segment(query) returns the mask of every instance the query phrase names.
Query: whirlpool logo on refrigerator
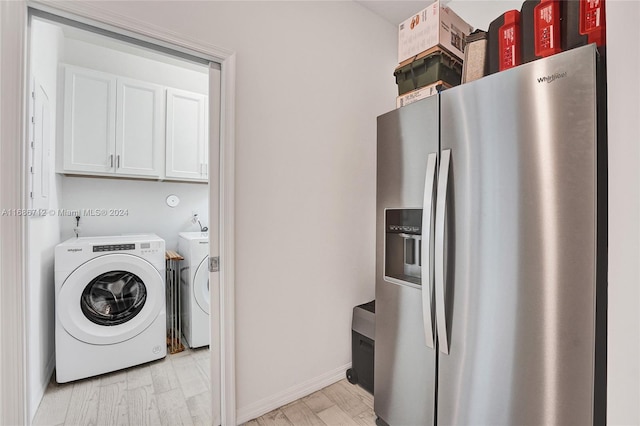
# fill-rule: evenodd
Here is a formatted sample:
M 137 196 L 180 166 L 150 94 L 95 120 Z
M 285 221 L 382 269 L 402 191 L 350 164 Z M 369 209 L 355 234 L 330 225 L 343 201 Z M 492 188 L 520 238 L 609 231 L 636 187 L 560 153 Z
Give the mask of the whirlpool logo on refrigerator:
M 537 78 L 538 83 L 542 83 L 546 82 L 547 83 L 551 83 L 559 79 L 564 78 L 568 76 L 568 74 L 565 70 L 565 72 L 559 73 L 555 73 L 551 75 Z

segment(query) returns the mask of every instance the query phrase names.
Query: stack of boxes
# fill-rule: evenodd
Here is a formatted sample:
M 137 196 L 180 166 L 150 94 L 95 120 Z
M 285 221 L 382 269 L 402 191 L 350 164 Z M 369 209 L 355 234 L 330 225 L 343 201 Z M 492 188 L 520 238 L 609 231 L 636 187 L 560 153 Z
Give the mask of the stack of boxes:
M 397 107 L 400 107 L 432 95 L 446 88 L 460 84 L 464 54 L 465 39 L 472 32 L 472 27 L 450 9 L 442 6 L 437 0 L 431 5 L 403 22 L 399 25 L 398 42 L 398 60 L 399 64 L 394 73 L 398 87 Z
M 394 73 L 398 89 L 397 108 L 438 93 L 442 90 L 526 63 L 583 45 L 594 43 L 598 46 L 601 57 L 605 56 L 606 39 L 605 0 L 525 0 L 520 10 L 506 11 L 490 23 L 488 32 L 478 30 L 471 34 L 472 27 L 450 9 L 443 6 L 436 0 L 433 4 L 403 22 L 399 26 L 398 66 Z
M 510 10 L 495 19 L 489 26 L 489 74 L 501 71 L 573 48 L 592 43 L 596 43 L 603 57 L 606 31 L 605 18 L 605 0 L 525 0 L 520 10 Z

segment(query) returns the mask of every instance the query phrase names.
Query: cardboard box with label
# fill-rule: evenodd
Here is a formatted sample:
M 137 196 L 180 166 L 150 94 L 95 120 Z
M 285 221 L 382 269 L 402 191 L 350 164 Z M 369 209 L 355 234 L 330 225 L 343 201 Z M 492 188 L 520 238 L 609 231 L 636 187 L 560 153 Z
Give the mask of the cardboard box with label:
M 442 7 L 438 0 L 428 7 L 399 24 L 398 43 L 398 64 L 435 46 L 439 45 L 461 60 L 464 58 L 464 48 L 465 38 L 474 29 L 448 7 Z

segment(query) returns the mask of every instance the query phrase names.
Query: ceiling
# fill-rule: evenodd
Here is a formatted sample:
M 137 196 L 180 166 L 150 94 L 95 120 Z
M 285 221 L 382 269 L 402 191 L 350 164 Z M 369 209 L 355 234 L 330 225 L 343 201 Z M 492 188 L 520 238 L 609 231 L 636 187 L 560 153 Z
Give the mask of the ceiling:
M 355 2 L 370 10 L 396 26 L 415 13 L 427 7 L 427 6 L 433 2 L 429 0 L 416 1 L 406 0 L 365 0 L 355 0 Z M 442 5 L 448 3 L 448 1 L 441 1 Z
M 439 4 L 449 7 L 467 22 L 475 28 L 488 29 L 489 23 L 501 14 L 508 10 L 513 9 L 520 10 L 523 0 L 441 0 Z M 398 25 L 409 17 L 430 5 L 434 0 L 411 1 L 413 0 L 353 0 L 357 3 L 375 13 L 394 25 Z
M 64 36 L 65 40 L 75 40 L 93 45 L 99 46 L 124 53 L 180 67 L 203 73 L 208 73 L 209 69 L 207 66 L 187 60 L 165 52 L 160 49 L 155 49 L 134 44 L 122 40 L 118 38 L 105 35 L 86 29 L 50 20 L 36 16 L 34 19 L 38 21 L 43 25 L 51 25 L 60 28 Z

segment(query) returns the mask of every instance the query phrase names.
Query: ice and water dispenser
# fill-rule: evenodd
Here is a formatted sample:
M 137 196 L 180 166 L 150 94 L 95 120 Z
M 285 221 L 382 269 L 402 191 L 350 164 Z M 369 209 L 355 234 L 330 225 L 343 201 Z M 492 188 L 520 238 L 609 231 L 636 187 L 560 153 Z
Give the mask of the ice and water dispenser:
M 408 283 L 420 285 L 421 275 L 421 255 L 422 243 L 421 239 L 422 233 L 422 209 L 386 209 L 385 214 L 385 266 L 384 270 L 385 280 L 401 284 Z

